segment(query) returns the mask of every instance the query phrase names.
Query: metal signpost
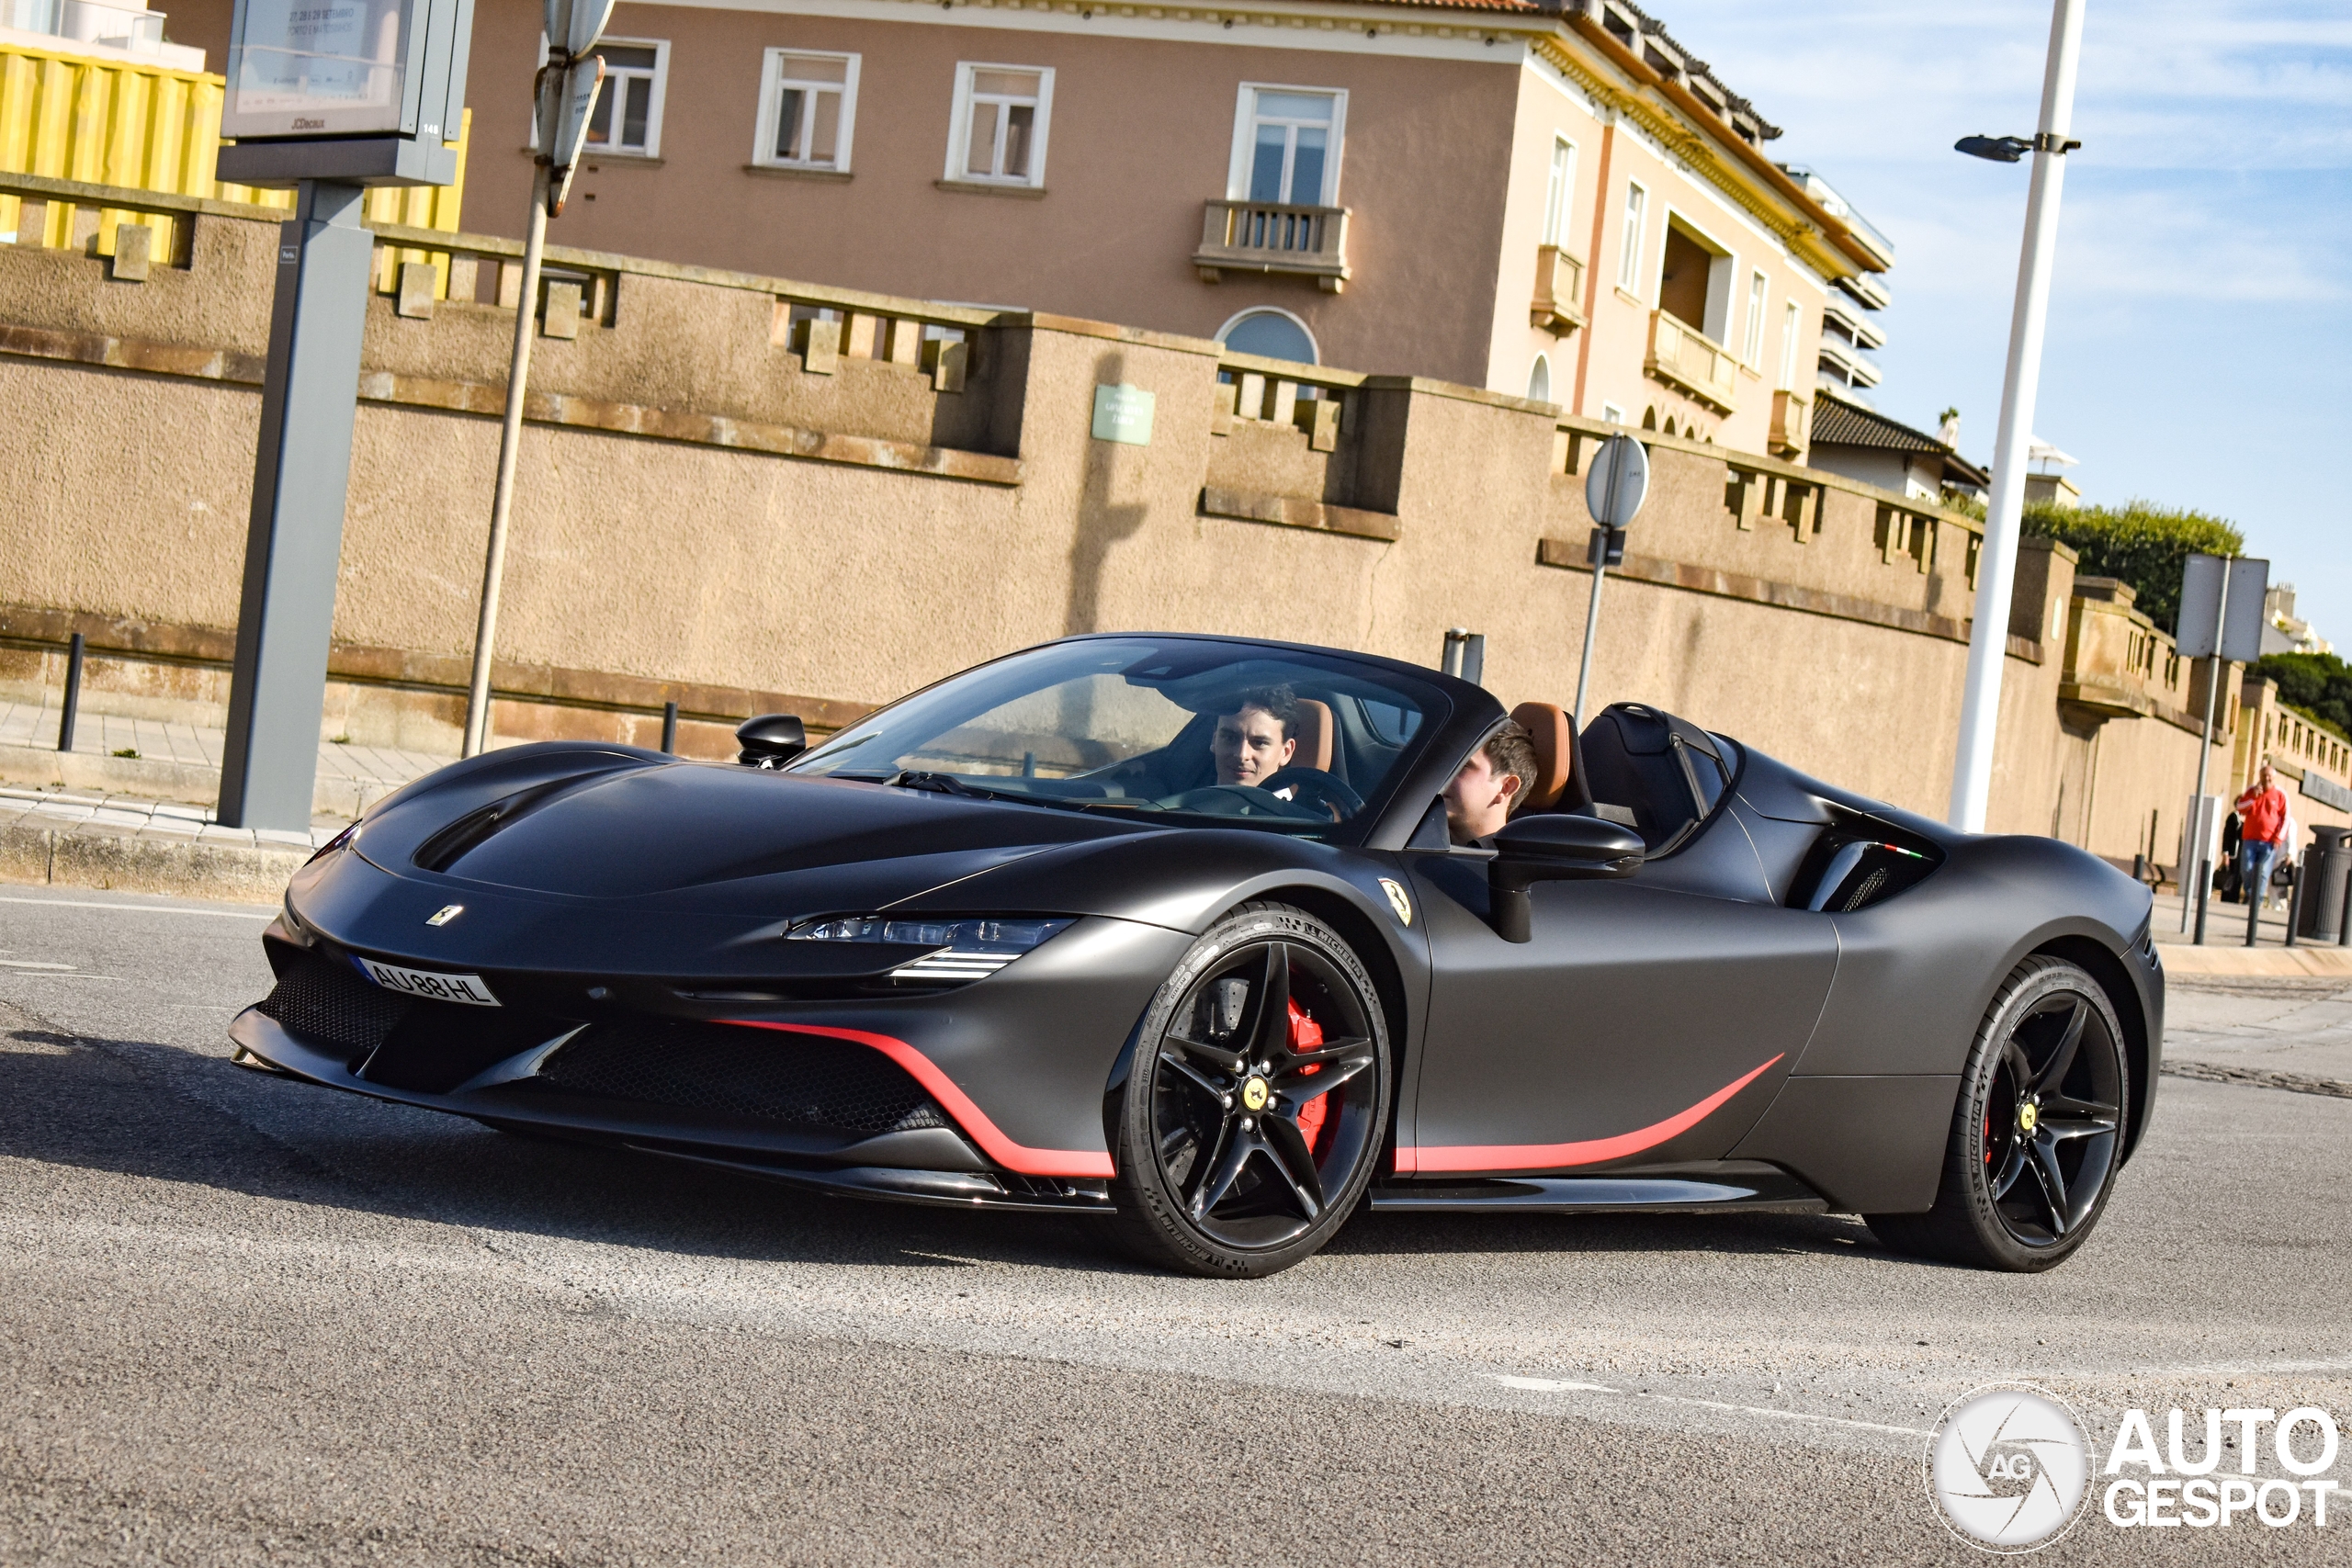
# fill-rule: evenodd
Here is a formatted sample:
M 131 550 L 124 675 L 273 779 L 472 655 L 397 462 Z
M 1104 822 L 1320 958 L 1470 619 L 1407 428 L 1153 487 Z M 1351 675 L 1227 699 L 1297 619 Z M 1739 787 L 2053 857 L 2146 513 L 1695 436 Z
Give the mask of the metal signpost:
M 548 58 L 535 82 L 536 170 L 526 235 L 475 648 L 470 674 L 463 756 L 476 756 L 488 745 L 492 663 L 533 338 L 538 308 L 539 281 L 547 220 L 561 211 L 587 133 L 604 75 L 603 59 L 589 52 L 608 20 L 615 0 L 544 0 Z
M 228 182 L 297 189 L 296 215 L 281 230 L 218 815 L 229 826 L 308 832 L 310 826 L 373 245 L 359 219 L 366 187 L 379 185 L 448 185 L 456 179 L 457 152 L 443 141 L 462 113 L 473 0 L 361 0 L 323 7 L 310 0 L 237 0 L 220 128 L 237 141 L 220 150 L 218 177 Z
M 2031 427 L 2035 411 L 2065 153 L 2081 143 L 2068 138 L 2080 44 L 2083 0 L 2055 0 L 2037 134 L 2032 139 L 1969 137 L 1957 143 L 1960 152 L 2012 164 L 2030 150 L 2033 162 L 1993 469 L 1993 487 L 1977 567 L 1974 610 L 1949 812 L 1950 822 L 1965 832 L 1984 831 L 1988 803 Z
M 2184 658 L 2209 660 L 2208 676 L 2196 788 L 2186 820 L 2180 865 L 2184 875 L 2182 929 L 2188 929 L 2190 901 L 2187 873 L 2192 863 L 2197 867 L 2195 942 L 2203 944 L 2206 903 L 2212 877 L 2211 849 L 2220 804 L 2206 795 L 2211 744 L 2222 673 L 2230 662 L 2250 663 L 2259 658 L 2269 562 L 2264 559 L 2192 554 L 2186 560 L 2180 607 L 2177 621 L 2177 651 Z
M 1573 717 L 1576 729 L 1581 733 L 1592 665 L 1602 586 L 1607 566 L 1623 563 L 1626 530 L 1645 500 L 1649 471 L 1645 448 L 1628 434 L 1611 436 L 1595 458 L 1589 474 L 1586 493 L 1589 511 L 1596 522 L 1588 547 L 1593 576 Z

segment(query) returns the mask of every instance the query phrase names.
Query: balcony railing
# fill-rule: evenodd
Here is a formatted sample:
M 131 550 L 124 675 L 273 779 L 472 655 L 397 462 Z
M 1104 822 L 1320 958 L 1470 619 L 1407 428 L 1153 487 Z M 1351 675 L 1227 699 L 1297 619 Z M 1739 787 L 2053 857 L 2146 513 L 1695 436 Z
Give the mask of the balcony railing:
M 1775 455 L 1792 457 L 1802 455 L 1809 443 L 1809 400 L 1800 392 L 1791 389 L 1774 391 L 1769 438 L 1770 451 Z
M 1193 259 L 1203 282 L 1217 283 L 1226 270 L 1314 276 L 1324 291 L 1340 293 L 1351 274 L 1344 254 L 1349 209 L 1213 199 L 1205 203 L 1202 242 Z
M 1727 415 L 1735 410 L 1736 361 L 1727 350 L 1663 309 L 1654 310 L 1645 368 L 1650 374 Z
M 1531 308 L 1532 324 L 1564 335 L 1586 324 L 1581 304 L 1583 293 L 1583 263 L 1555 244 L 1539 246 L 1535 288 Z
M 0 25 L 30 33 L 45 34 L 74 41 L 92 42 L 139 53 L 155 54 L 164 41 L 164 15 L 136 6 L 125 7 L 94 3 L 90 0 L 0 0 Z

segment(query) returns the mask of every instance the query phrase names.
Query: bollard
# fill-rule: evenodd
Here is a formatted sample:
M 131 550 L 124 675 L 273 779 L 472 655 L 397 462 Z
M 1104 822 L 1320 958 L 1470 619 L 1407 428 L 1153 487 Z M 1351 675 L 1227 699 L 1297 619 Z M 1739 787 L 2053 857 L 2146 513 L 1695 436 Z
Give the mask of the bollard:
M 2257 945 L 2259 918 L 2266 902 L 2267 885 L 2262 890 L 2248 889 L 2247 896 L 2248 913 L 2244 945 L 2250 948 Z
M 62 701 L 57 750 L 69 753 L 73 749 L 78 709 L 79 690 L 84 671 L 85 639 L 84 633 L 72 633 Z
M 2305 871 L 2299 867 L 2291 883 L 2284 945 L 2290 948 L 2296 945 L 2304 887 L 2307 878 Z
M 2205 944 L 2208 913 L 2208 902 L 2212 877 L 2211 862 L 2200 858 L 2195 906 L 2195 928 L 2192 945 L 2201 946 Z
M 663 753 L 674 753 L 679 707 L 675 701 L 665 703 L 660 749 Z
M 2352 946 L 2352 876 L 2346 876 L 2343 906 L 2339 914 L 2338 946 Z

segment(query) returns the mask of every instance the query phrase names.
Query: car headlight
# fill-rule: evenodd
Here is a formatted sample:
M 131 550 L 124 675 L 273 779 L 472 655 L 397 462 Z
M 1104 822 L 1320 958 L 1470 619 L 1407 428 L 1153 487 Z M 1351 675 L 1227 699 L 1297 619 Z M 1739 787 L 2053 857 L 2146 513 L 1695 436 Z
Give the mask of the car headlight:
M 890 971 L 891 979 L 935 983 L 980 980 L 1040 945 L 1074 922 L 1069 919 L 978 917 L 951 919 L 854 915 L 816 917 L 797 921 L 785 932 L 787 941 L 921 946 L 932 951 Z

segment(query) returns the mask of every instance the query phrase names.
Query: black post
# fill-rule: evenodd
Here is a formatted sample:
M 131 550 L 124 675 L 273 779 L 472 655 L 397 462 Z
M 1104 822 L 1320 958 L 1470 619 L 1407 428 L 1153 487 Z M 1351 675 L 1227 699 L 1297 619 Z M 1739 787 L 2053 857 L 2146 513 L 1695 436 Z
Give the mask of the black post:
M 674 753 L 679 708 L 677 702 L 672 701 L 665 704 L 660 750 L 665 753 Z
M 2291 885 L 2284 945 L 2290 948 L 2297 944 L 2297 934 L 2304 887 L 2314 855 L 2312 850 L 2306 849 L 2303 866 L 2297 869 Z
M 2250 948 L 2257 945 L 2259 919 L 2266 901 L 2267 885 L 2263 889 L 2248 889 L 2248 910 L 2245 936 L 2244 945 Z
M 2208 913 L 2208 900 L 2212 875 L 2211 862 L 2201 858 L 2199 862 L 2199 878 L 2196 893 L 2196 909 L 2193 945 L 2202 946 L 2205 942 Z
M 2343 906 L 2339 915 L 2339 946 L 2352 946 L 2352 874 L 2348 874 L 2346 878 Z
M 78 712 L 79 689 L 84 672 L 85 640 L 84 633 L 72 633 L 62 700 L 57 750 L 69 753 L 73 749 Z

